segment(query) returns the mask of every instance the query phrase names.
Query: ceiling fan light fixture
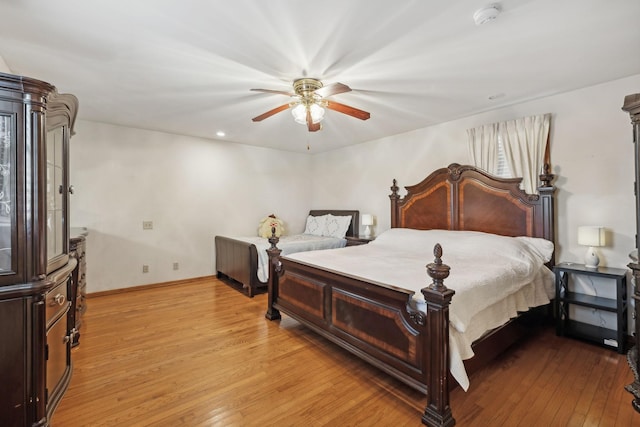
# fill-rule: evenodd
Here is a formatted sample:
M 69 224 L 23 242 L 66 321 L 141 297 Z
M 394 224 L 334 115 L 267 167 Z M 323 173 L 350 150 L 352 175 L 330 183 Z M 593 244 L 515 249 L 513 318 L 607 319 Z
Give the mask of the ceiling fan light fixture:
M 362 120 L 370 119 L 370 113 L 341 103 L 326 99 L 328 97 L 351 91 L 350 86 L 337 82 L 324 86 L 321 81 L 311 78 L 302 78 L 293 81 L 294 93 L 279 90 L 267 89 L 249 89 L 253 91 L 271 93 L 289 96 L 292 100 L 288 103 L 281 105 L 253 118 L 252 122 L 259 122 L 285 110 L 290 109 L 293 117 L 296 122 L 306 126 L 309 132 L 316 132 L 322 129 L 321 122 L 327 109 L 341 113 Z
M 307 125 L 306 119 L 307 117 L 307 109 L 308 107 L 311 113 L 312 123 L 316 124 L 323 120 L 325 112 L 324 108 L 315 103 L 313 103 L 308 106 L 302 103 L 300 103 L 291 110 L 292 115 L 295 121 L 300 124 Z

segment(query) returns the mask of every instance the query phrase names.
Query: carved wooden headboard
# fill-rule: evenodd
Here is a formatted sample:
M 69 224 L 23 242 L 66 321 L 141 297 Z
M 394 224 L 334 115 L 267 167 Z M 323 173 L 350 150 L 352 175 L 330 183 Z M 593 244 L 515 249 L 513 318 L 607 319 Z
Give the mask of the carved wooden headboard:
M 391 228 L 398 227 L 420 229 L 441 229 L 479 231 L 509 236 L 520 236 L 543 237 L 555 243 L 554 220 L 554 196 L 555 188 L 551 183 L 554 176 L 548 173 L 548 165 L 545 166 L 545 174 L 540 175 L 541 184 L 538 195 L 529 195 L 519 188 L 521 178 L 505 179 L 493 177 L 473 166 L 460 165 L 454 163 L 445 168 L 438 169 L 418 184 L 405 187 L 408 193 L 401 199 L 395 179 L 391 188 Z

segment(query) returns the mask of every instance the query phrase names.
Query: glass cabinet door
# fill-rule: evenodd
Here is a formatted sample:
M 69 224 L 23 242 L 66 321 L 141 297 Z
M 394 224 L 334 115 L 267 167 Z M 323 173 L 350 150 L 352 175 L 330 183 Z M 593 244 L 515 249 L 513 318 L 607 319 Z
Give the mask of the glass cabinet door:
M 65 237 L 65 226 L 66 186 L 64 180 L 64 157 L 65 153 L 64 140 L 64 127 L 58 127 L 47 132 L 46 142 L 47 174 L 46 196 L 47 198 L 47 216 L 46 220 L 47 238 L 47 259 L 50 261 L 66 253 L 66 248 L 64 247 Z
M 0 274 L 5 274 L 14 270 L 14 264 L 12 261 L 12 249 L 13 235 L 15 228 L 13 211 L 15 202 L 14 198 L 16 193 L 13 167 L 15 167 L 13 163 L 14 159 L 13 152 L 15 145 L 14 141 L 15 135 L 15 130 L 13 124 L 14 116 L 0 113 Z

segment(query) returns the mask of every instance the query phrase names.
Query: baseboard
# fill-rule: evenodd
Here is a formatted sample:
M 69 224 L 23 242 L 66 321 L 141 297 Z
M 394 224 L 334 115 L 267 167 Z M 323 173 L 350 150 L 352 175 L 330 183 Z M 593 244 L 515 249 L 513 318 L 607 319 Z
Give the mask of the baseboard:
M 87 298 L 92 298 L 123 293 L 140 291 L 143 290 L 163 287 L 202 282 L 213 280 L 218 280 L 214 274 L 210 276 L 205 276 L 187 279 L 177 280 L 173 281 L 150 284 L 115 289 L 95 292 L 87 293 Z

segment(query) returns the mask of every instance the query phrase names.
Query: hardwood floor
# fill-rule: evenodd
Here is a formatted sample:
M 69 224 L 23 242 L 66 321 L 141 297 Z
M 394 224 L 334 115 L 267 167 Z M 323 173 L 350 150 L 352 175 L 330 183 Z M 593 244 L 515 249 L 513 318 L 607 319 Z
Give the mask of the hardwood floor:
M 359 360 L 286 317 L 280 323 L 265 320 L 266 294 L 250 299 L 215 279 L 209 279 L 173 286 L 89 298 L 79 345 L 72 351 L 74 370 L 71 385 L 52 419 L 52 427 L 104 426 L 421 426 L 420 419 L 426 400 L 424 396 Z M 610 350 L 569 339 L 556 337 L 550 328 L 512 349 L 485 369 L 472 375 L 470 391 L 453 390 L 451 405 L 459 426 L 623 426 L 640 425 L 640 415 L 631 408 L 631 395 L 622 388 L 633 380 L 625 357 Z

